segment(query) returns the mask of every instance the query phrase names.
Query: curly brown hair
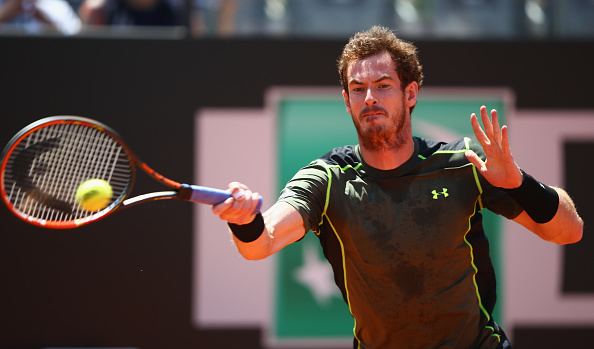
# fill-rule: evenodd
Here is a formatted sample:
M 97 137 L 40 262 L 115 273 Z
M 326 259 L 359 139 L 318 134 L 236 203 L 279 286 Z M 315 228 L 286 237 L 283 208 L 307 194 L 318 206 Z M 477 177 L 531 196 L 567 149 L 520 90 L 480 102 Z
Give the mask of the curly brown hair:
M 423 80 L 423 76 L 422 67 L 417 56 L 417 48 L 411 43 L 398 38 L 390 29 L 380 26 L 373 26 L 371 29 L 356 33 L 345 46 L 338 62 L 339 77 L 344 90 L 348 93 L 348 86 L 347 69 L 352 62 L 363 59 L 378 53 L 387 52 L 390 54 L 395 64 L 398 76 L 401 81 L 402 90 L 412 82 L 416 81 L 420 90 Z

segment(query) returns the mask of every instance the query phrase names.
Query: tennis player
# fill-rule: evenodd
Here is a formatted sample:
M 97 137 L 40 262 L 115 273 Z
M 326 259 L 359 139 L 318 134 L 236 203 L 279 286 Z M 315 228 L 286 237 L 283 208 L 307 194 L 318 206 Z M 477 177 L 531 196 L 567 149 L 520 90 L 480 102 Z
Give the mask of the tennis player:
M 496 299 L 494 270 L 490 259 L 488 242 L 482 227 L 481 210 L 486 208 L 522 225 L 543 239 L 558 244 L 575 243 L 581 239 L 583 223 L 565 190 L 540 183 L 516 164 L 510 150 L 507 127 L 499 125 L 496 111 L 481 107 L 479 116 L 472 114 L 470 118 L 476 139 L 465 138 L 449 143 L 439 142 L 412 136 L 411 116 L 424 77 L 414 45 L 397 38 L 388 28 L 374 27 L 352 37 L 342 52 L 338 65 L 346 109 L 351 116 L 358 135 L 359 145 L 336 148 L 303 168 L 287 183 L 277 202 L 266 213 L 254 215 L 258 195 L 243 184 L 235 182 L 228 186 L 235 196 L 213 207 L 213 212 L 228 223 L 238 250 L 247 259 L 262 259 L 299 240 L 310 230 L 318 236 L 326 258 L 331 263 L 338 285 L 354 319 L 354 348 L 465 348 L 482 349 L 511 348 L 510 342 L 492 314 Z

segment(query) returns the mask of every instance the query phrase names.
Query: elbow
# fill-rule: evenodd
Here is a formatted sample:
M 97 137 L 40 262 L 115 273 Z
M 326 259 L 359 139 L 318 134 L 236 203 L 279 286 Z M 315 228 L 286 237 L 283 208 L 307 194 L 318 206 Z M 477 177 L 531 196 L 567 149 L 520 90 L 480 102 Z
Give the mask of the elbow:
M 576 223 L 576 227 L 573 230 L 571 236 L 570 242 L 568 243 L 576 243 L 580 241 L 582 239 L 583 235 L 583 221 L 580 217 L 577 225 Z
M 244 259 L 251 261 L 256 261 L 265 259 L 268 256 L 264 255 L 252 254 L 246 253 L 242 253 L 240 252 Z
M 256 261 L 261 260 L 267 258 L 270 254 L 270 250 L 262 246 L 256 242 L 244 243 L 240 242 L 235 239 L 235 243 L 238 251 L 243 258 L 250 261 Z
M 563 240 L 558 242 L 558 244 L 562 245 L 573 244 L 578 242 L 582 239 L 583 235 L 583 221 L 580 217 L 572 228 L 567 230 L 566 234 L 564 234 L 564 236 Z

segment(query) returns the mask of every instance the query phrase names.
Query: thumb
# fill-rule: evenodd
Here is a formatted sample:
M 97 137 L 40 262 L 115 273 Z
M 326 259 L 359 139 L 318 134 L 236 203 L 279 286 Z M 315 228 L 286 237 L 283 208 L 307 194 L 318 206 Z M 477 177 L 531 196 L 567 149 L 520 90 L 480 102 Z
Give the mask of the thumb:
M 476 167 L 480 170 L 484 167 L 485 162 L 481 159 L 479 157 L 475 152 L 471 150 L 467 150 L 465 153 L 466 158 Z

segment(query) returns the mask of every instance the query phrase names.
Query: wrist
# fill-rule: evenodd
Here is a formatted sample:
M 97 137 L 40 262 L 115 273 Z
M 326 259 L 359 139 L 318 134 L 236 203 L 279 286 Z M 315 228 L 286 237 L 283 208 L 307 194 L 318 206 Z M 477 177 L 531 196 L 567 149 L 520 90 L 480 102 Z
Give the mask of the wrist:
M 512 189 L 504 189 L 526 212 L 535 222 L 540 224 L 548 222 L 555 216 L 558 209 L 559 201 L 559 197 L 557 191 L 551 187 L 538 181 L 524 171 L 520 170 L 522 174 L 522 181 L 519 187 Z
M 518 169 L 519 176 L 513 176 L 518 178 L 513 180 L 513 184 L 511 188 L 505 188 L 503 189 L 511 190 L 518 189 L 524 182 L 525 172 L 519 168 Z
M 262 234 L 265 228 L 264 220 L 262 214 L 258 213 L 253 220 L 249 223 L 241 225 L 232 223 L 228 223 L 229 228 L 235 237 L 239 240 L 245 243 L 253 242 L 259 238 Z

